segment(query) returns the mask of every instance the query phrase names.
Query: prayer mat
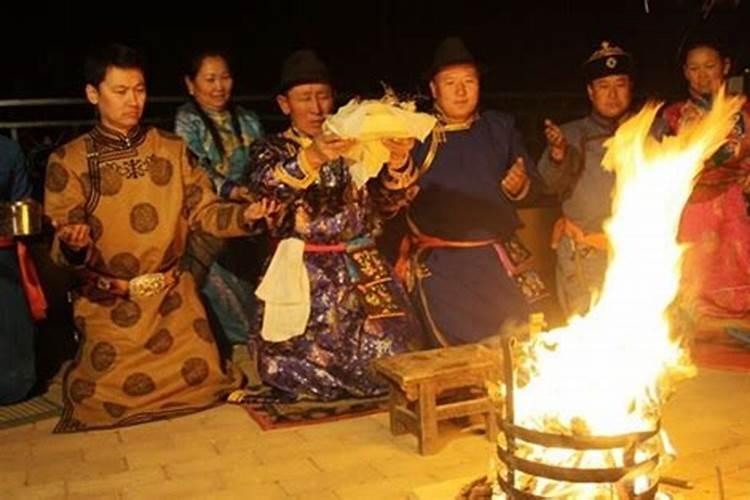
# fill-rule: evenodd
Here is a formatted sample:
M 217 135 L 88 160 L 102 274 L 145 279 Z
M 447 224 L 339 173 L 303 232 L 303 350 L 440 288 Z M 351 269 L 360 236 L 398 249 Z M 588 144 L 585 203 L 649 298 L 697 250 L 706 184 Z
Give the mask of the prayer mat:
M 40 396 L 15 404 L 4 406 L 0 406 L 0 429 L 5 429 L 60 416 L 62 409 L 62 405 L 44 396 Z
M 750 331 L 733 328 L 725 328 L 723 334 L 708 336 L 703 341 L 700 335 L 692 344 L 691 351 L 694 362 L 700 367 L 714 369 L 750 372 Z
M 290 401 L 277 391 L 267 386 L 253 386 L 242 390 L 236 391 L 229 396 L 228 401 L 242 406 L 263 430 L 271 430 L 318 424 L 345 419 L 365 416 L 386 411 L 388 407 L 388 395 L 370 398 L 350 398 L 327 402 L 323 401 L 307 400 Z

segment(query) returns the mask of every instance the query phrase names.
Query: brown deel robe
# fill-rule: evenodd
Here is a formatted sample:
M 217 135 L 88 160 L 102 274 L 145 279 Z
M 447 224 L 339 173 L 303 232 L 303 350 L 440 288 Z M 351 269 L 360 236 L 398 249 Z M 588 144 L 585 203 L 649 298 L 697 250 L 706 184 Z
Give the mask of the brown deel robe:
M 249 233 L 243 217 L 244 205 L 222 202 L 214 195 L 210 181 L 194 161 L 178 136 L 153 128 L 140 128 L 126 137 L 99 126 L 55 151 L 49 160 L 45 185 L 45 213 L 57 224 L 88 222 L 92 229 L 94 243 L 89 247 L 83 267 L 104 277 L 128 279 L 144 274 L 167 271 L 176 266 L 184 251 L 188 230 L 204 231 L 219 237 L 241 236 Z M 76 290 L 74 302 L 75 323 L 82 340 L 78 354 L 64 378 L 64 411 L 55 433 L 128 425 L 203 409 L 221 400 L 241 383 L 240 373 L 230 366 L 222 367 L 216 345 L 191 274 L 182 273 L 175 284 L 156 295 L 145 297 L 124 297 L 111 294 L 90 283 Z M 69 252 L 63 253 L 58 240 L 53 241 L 52 258 L 62 265 L 75 265 Z M 90 167 L 91 153 L 96 153 L 97 168 Z

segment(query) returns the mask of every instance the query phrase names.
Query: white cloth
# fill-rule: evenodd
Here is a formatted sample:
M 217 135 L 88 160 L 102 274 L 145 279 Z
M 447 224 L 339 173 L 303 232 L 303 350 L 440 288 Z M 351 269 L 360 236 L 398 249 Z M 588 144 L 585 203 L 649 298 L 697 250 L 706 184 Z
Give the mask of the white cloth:
M 302 240 L 294 238 L 288 238 L 281 241 L 277 247 L 269 266 L 262 280 L 255 293 L 257 297 L 264 301 L 264 313 L 261 334 L 264 340 L 271 342 L 281 342 L 304 333 L 310 314 L 311 306 L 309 277 L 303 260 L 304 244 Z
M 396 104 L 387 102 L 383 100 L 367 100 L 361 101 L 354 99 L 339 109 L 337 113 L 327 118 L 324 124 L 324 129 L 344 138 L 356 139 L 357 143 L 345 153 L 344 157 L 352 160 L 351 171 L 352 177 L 357 187 L 363 186 L 369 178 L 377 176 L 380 170 L 390 157 L 390 152 L 380 141 L 385 138 L 415 138 L 422 142 L 432 130 L 436 123 L 436 117 L 425 113 L 416 112 L 409 108 L 409 103 Z

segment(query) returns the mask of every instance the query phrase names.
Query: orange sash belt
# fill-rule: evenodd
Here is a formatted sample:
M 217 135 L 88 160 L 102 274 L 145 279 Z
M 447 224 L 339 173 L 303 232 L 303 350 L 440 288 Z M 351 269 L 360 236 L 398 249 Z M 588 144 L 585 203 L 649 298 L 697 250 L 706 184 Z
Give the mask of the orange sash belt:
M 441 238 L 420 233 L 421 234 L 409 234 L 403 237 L 400 244 L 398 258 L 394 268 L 396 274 L 402 281 L 406 280 L 409 272 L 410 260 L 411 254 L 425 249 L 438 248 L 472 248 L 490 245 L 498 243 L 497 239 L 476 240 L 472 241 L 454 240 L 446 240 Z M 412 247 L 417 247 L 413 251 Z
M 15 246 L 17 253 L 22 287 L 28 303 L 32 318 L 36 322 L 46 318 L 47 302 L 37 274 L 36 268 L 25 244 L 21 241 L 6 237 L 0 237 L 0 248 L 10 248 Z
M 552 231 L 551 248 L 556 249 L 559 245 L 559 243 L 563 236 L 566 236 L 578 244 L 586 245 L 601 250 L 607 250 L 609 246 L 609 242 L 605 233 L 601 232 L 587 234 L 577 225 L 569 219 L 565 217 L 561 217 L 555 224 Z

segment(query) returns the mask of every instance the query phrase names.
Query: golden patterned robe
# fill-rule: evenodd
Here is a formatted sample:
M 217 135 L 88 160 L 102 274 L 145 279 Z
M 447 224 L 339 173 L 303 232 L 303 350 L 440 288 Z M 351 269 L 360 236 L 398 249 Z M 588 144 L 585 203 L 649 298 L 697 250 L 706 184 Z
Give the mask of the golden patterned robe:
M 203 231 L 222 238 L 248 234 L 243 215 L 245 205 L 218 201 L 210 181 L 177 136 L 154 128 L 138 129 L 126 137 L 99 126 L 55 151 L 49 160 L 45 185 L 45 212 L 57 225 L 86 222 L 91 226 L 94 243 L 88 247 L 83 266 L 76 266 L 70 252 L 64 252 L 58 240 L 53 242 L 52 257 L 58 263 L 92 271 L 101 276 L 128 280 L 140 275 L 173 269 L 184 251 L 188 229 Z M 194 411 L 213 405 L 242 382 L 234 367 L 222 368 L 218 351 L 191 274 L 183 273 L 168 289 L 149 297 L 123 297 L 103 290 L 90 282 L 76 290 L 74 305 L 75 324 L 82 338 L 77 357 L 64 378 L 64 411 L 55 433 L 127 425 Z

